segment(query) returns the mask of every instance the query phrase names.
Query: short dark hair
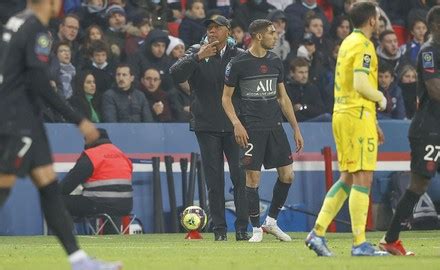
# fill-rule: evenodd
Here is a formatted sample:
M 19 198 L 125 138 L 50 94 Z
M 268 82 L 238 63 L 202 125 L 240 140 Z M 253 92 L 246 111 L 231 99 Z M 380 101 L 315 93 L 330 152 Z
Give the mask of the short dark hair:
M 188 0 L 186 5 L 186 9 L 188 10 L 192 9 L 192 8 L 195 3 L 203 3 L 201 4 L 205 5 L 204 0 Z
M 301 57 L 297 57 L 290 61 L 289 69 L 293 72 L 295 72 L 296 68 L 301 67 L 309 67 L 309 63 L 305 58 Z
M 66 46 L 70 48 L 68 49 L 72 49 L 71 46 L 70 42 L 66 41 L 60 41 L 56 43 L 53 47 L 53 49 L 52 49 L 55 54 L 56 55 L 58 51 L 58 49 L 62 46 Z
M 382 42 L 385 37 L 385 36 L 393 34 L 393 35 L 397 35 L 396 34 L 393 30 L 384 30 L 379 36 L 379 41 Z
M 94 53 L 102 52 L 106 52 L 108 55 L 109 49 L 107 43 L 101 40 L 95 40 L 94 42 L 93 40 L 90 46 L 89 52 L 90 56 L 93 56 Z
M 429 29 L 432 29 L 434 24 L 440 24 L 440 6 L 435 6 L 431 8 L 428 13 L 426 19 Z
M 394 71 L 393 67 L 389 64 L 385 63 L 381 63 L 379 66 L 378 73 L 384 73 L 388 72 L 389 73 L 394 77 Z
M 60 24 L 63 25 L 64 25 L 67 18 L 72 18 L 78 21 L 79 24 L 80 22 L 80 18 L 78 17 L 79 16 L 73 13 L 68 13 L 70 14 L 65 15 L 62 19 Z
M 268 27 L 273 25 L 273 22 L 269 21 L 271 20 L 263 19 L 256 19 L 258 20 L 254 20 L 249 26 L 248 30 L 252 37 L 254 37 L 256 34 L 261 33 L 266 31 Z
M 145 74 L 148 70 L 152 70 L 156 71 L 159 75 L 159 78 L 161 74 L 160 73 L 159 69 L 158 69 L 154 67 L 149 67 L 145 69 L 144 70 L 142 74 L 142 77 L 146 75 Z
M 354 4 L 350 12 L 349 13 L 350 18 L 354 27 L 358 28 L 362 26 L 367 23 L 370 18 L 377 16 L 377 12 L 376 8 L 377 8 L 375 4 L 370 2 L 358 2 Z
M 411 21 L 409 30 L 412 31 L 416 24 L 420 22 L 426 25 L 427 27 L 427 25 L 426 21 L 420 18 L 416 18 Z
M 133 75 L 132 70 L 132 68 L 130 64 L 126 63 L 120 63 L 119 65 L 118 63 L 116 70 L 122 68 L 128 68 L 129 70 L 129 74 L 132 75 Z
M 322 18 L 317 14 L 313 11 L 308 11 L 305 16 L 305 25 L 307 28 L 310 27 L 311 21 L 312 23 L 312 20 L 318 19 L 322 21 Z

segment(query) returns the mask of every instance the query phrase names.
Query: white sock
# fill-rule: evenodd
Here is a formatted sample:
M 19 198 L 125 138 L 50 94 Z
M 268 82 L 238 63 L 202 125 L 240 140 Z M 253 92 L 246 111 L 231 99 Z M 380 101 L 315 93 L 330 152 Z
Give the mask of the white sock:
M 262 227 L 253 227 L 253 233 L 260 233 L 262 229 L 260 228 Z
M 265 224 L 268 225 L 275 225 L 277 224 L 277 220 L 269 216 L 267 216 L 265 220 Z
M 86 253 L 82 250 L 81 249 L 71 254 L 68 258 L 70 263 L 72 264 L 82 260 L 88 257 Z

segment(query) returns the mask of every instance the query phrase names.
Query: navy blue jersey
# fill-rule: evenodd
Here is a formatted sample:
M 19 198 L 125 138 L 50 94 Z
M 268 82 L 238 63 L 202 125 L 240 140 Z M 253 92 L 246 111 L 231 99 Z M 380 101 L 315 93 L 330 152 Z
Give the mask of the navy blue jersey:
M 418 84 L 417 93 L 419 100 L 419 107 L 412 121 L 409 133 L 409 136 L 415 138 L 419 137 L 434 136 L 440 137 L 440 103 L 432 99 L 429 95 L 425 82 L 431 79 L 440 78 L 440 56 L 439 45 L 434 43 L 432 40 L 430 40 L 424 44 L 419 53 L 417 61 Z
M 51 38 L 47 29 L 37 18 L 31 10 L 25 10 L 9 19 L 2 32 L 0 44 L 0 133 L 17 133 L 18 131 L 31 130 L 38 127 L 37 123 L 41 121 L 41 99 L 60 113 L 68 120 L 77 123 L 81 121 L 82 117 L 69 108 L 66 103 L 62 101 L 51 87 L 49 83 L 49 69 L 48 65 L 52 42 Z
M 284 74 L 283 65 L 281 60 L 274 52 L 269 52 L 263 57 L 259 58 L 254 56 L 248 51 L 243 54 L 235 57 L 228 65 L 225 72 L 225 85 L 232 87 L 236 87 L 240 95 L 240 117 L 246 129 L 255 130 L 266 130 L 280 128 L 282 121 L 282 114 L 281 109 L 277 100 L 277 88 L 278 84 L 283 82 Z

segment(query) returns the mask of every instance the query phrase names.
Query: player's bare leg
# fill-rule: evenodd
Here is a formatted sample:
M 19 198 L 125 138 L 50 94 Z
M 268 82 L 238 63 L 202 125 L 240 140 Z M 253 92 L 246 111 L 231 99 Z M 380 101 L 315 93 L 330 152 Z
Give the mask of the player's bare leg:
M 277 222 L 277 218 L 280 211 L 284 205 L 288 195 L 289 190 L 294 178 L 293 165 L 289 163 L 289 165 L 277 168 L 278 176 L 277 182 L 275 183 L 273 191 L 273 195 L 268 215 L 262 227 L 263 231 L 267 233 L 271 234 L 281 241 L 291 241 L 291 237 L 285 233 L 278 227 Z
M 381 256 L 388 255 L 387 252 L 375 250 L 371 243 L 366 242 L 365 228 L 368 214 L 369 202 L 369 194 L 371 185 L 373 178 L 373 171 L 359 171 L 354 173 L 353 174 L 353 183 L 349 199 L 349 208 L 351 220 L 353 239 L 352 256 Z
M 413 211 L 414 207 L 417 203 L 422 195 L 427 191 L 430 181 L 430 179 L 415 173 L 411 173 L 411 179 L 410 184 L 408 188 L 400 200 L 397 206 L 388 230 L 386 234 L 382 239 L 379 244 L 380 249 L 387 251 L 391 254 L 401 256 L 411 256 L 415 254 L 410 251 L 406 251 L 401 240 L 399 240 L 399 236 L 401 229 L 401 223 L 409 219 Z
M 52 164 L 36 167 L 31 172 L 31 178 L 39 190 L 42 209 L 47 222 L 50 229 L 52 229 L 62 244 L 66 252 L 69 256 L 69 260 L 73 270 L 113 270 L 122 269 L 122 265 L 119 263 L 107 263 L 94 260 L 87 256 L 87 255 L 84 251 L 80 249 L 73 233 L 73 224 L 70 216 L 67 211 L 61 198 L 57 180 Z
M 258 190 L 260 183 L 260 179 L 261 173 L 260 171 L 246 170 L 246 197 L 248 201 L 249 212 L 249 216 L 253 229 L 253 234 L 249 241 L 250 242 L 261 242 L 263 238 L 263 231 L 260 224 L 260 200 Z
M 15 175 L 7 174 L 0 174 L 0 206 L 1 208 L 6 201 L 10 193 L 11 188 L 13 187 L 16 181 L 16 177 Z

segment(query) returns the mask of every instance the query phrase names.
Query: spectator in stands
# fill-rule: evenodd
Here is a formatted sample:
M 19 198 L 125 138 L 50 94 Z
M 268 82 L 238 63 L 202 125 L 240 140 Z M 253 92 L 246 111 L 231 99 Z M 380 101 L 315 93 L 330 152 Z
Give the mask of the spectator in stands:
M 399 72 L 399 68 L 406 64 L 405 62 L 406 60 L 403 55 L 401 48 L 399 48 L 396 33 L 391 30 L 386 30 L 380 34 L 379 39 L 380 45 L 377 49 L 377 53 L 379 60 L 379 64 L 385 63 L 393 68 L 396 75 Z
M 315 84 L 308 81 L 309 68 L 309 64 L 306 59 L 298 57 L 291 62 L 289 77 L 286 81 L 286 89 L 293 106 L 297 120 L 301 122 L 308 121 L 331 121 L 331 115 L 325 112 L 324 104 L 321 95 L 320 91 Z
M 316 53 L 315 57 L 319 57 L 323 61 L 331 54 L 332 44 L 328 38 L 324 36 L 324 25 L 322 20 L 320 16 L 319 16 L 312 11 L 306 14 L 305 21 L 306 19 L 305 26 L 305 33 L 312 33 L 315 37 Z
M 411 6 L 411 8 L 409 11 L 408 16 L 406 19 L 408 28 L 414 20 L 425 20 L 427 15 L 430 8 L 435 5 L 440 4 L 440 1 L 436 0 L 414 0 L 410 2 Z
M 89 70 L 84 72 L 79 72 L 76 76 L 73 85 L 73 95 L 68 101 L 72 108 L 83 115 L 87 117 L 91 122 L 96 123 L 100 123 L 100 101 L 97 94 L 96 89 L 95 77 L 93 75 Z
M 402 119 L 406 118 L 406 115 L 402 91 L 396 82 L 394 82 L 394 71 L 393 67 L 385 63 L 380 63 L 379 68 L 378 75 L 379 89 L 384 95 L 387 99 L 387 105 L 386 110 L 378 112 L 378 119 Z
M 173 121 L 180 122 L 188 122 L 191 116 L 190 113 L 191 93 L 190 88 L 188 81 L 185 81 L 181 83 L 174 83 L 174 88 L 169 93 L 169 97 L 170 105 L 173 117 Z M 185 49 L 183 41 L 175 37 L 169 36 L 170 40 L 170 43 L 167 49 L 166 53 L 172 58 L 173 64 L 183 57 L 184 57 L 185 53 Z
M 233 5 L 240 5 L 239 1 L 231 0 L 207 0 L 209 1 L 205 1 L 206 6 L 206 10 L 208 10 L 208 12 L 215 10 L 217 14 L 217 15 L 221 15 L 228 18 L 231 17 L 233 9 Z M 207 18 L 212 18 L 212 17 L 207 14 Z
M 387 30 L 388 26 L 388 23 L 385 17 L 381 16 L 379 18 L 379 22 L 378 33 L 379 35 L 386 30 Z
M 134 69 L 134 73 L 137 78 L 141 78 L 143 71 L 151 67 L 153 67 L 159 70 L 161 77 L 163 90 L 168 91 L 173 88 L 173 81 L 169 73 L 169 68 L 172 62 L 171 58 L 166 55 L 166 49 L 170 42 L 167 33 L 161 30 L 157 29 L 153 29 L 148 35 L 144 42 L 139 49 L 139 51 L 131 57 L 130 62 Z
M 330 32 L 330 36 L 333 40 L 335 42 L 341 41 L 345 39 L 352 31 L 353 29 L 352 25 L 348 16 L 344 14 L 337 16 L 333 21 L 331 25 Z
M 56 58 L 51 61 L 50 70 L 51 77 L 53 82 L 52 85 L 55 84 L 58 94 L 65 100 L 71 97 L 73 93 L 71 82 L 74 77 L 76 73 L 76 69 L 71 62 L 72 58 L 70 43 L 66 41 L 61 41 L 54 46 L 54 53 L 56 54 Z
M 105 42 L 101 40 L 97 40 L 92 43 L 89 51 L 89 55 L 91 59 L 90 65 L 85 66 L 85 69 L 91 71 L 95 78 L 96 84 L 97 93 L 101 96 L 106 90 L 110 89 L 114 82 L 115 74 L 115 67 L 114 63 L 108 61 L 109 50 L 108 46 Z
M 80 18 L 82 29 L 86 29 L 92 25 L 98 25 L 101 29 L 105 29 L 107 25 L 107 20 L 106 22 L 105 14 L 107 6 L 107 1 L 99 0 L 85 0 L 78 10 L 75 11 L 79 18 Z
M 58 33 L 54 37 L 54 42 L 55 44 L 61 41 L 64 42 L 68 42 L 71 52 L 71 58 L 74 65 L 77 64 L 80 57 L 79 52 L 79 43 L 77 39 L 80 28 L 80 21 L 78 16 L 74 14 L 69 14 L 64 16 L 60 24 L 58 29 Z
M 420 50 L 421 46 L 425 43 L 426 39 L 427 31 L 428 30 L 425 20 L 415 19 L 411 24 L 410 28 L 411 34 L 414 38 L 406 44 L 401 46 L 402 51 L 406 60 L 405 62 L 409 63 L 415 67 L 417 63 L 417 56 Z
M 290 47 L 289 42 L 285 39 L 286 21 L 286 17 L 283 11 L 281 10 L 273 10 L 268 14 L 267 19 L 271 21 L 272 21 L 278 35 L 278 39 L 275 46 L 271 51 L 275 53 L 284 61 L 289 53 L 290 53 Z
M 85 144 L 85 150 L 82 152 L 75 165 L 64 178 L 60 185 L 60 187 L 66 207 L 72 216 L 77 217 L 82 217 L 104 213 L 117 216 L 122 216 L 130 214 L 133 206 L 132 185 L 132 176 L 133 168 L 132 163 L 124 153 L 111 142 L 105 129 L 99 128 L 100 138 L 91 144 Z M 70 194 L 77 188 L 81 194 L 77 195 Z
M 232 20 L 231 23 L 231 35 L 234 39 L 236 41 L 236 45 L 237 47 L 242 49 L 246 49 L 246 47 L 244 43 L 245 36 L 246 34 L 241 26 L 234 20 Z
M 324 102 L 325 112 L 332 114 L 333 114 L 334 100 L 334 90 L 335 72 L 337 63 L 337 59 L 339 51 L 340 46 L 342 42 L 342 40 L 338 41 L 340 42 L 335 43 L 332 52 L 331 56 L 329 58 L 329 62 L 327 67 L 326 68 L 326 82 L 327 82 L 324 87 L 321 91 L 323 102 Z
M 292 60 L 296 58 L 296 57 L 300 57 L 304 58 L 309 61 L 310 64 L 313 60 L 313 56 L 316 51 L 316 47 L 314 34 L 310 33 L 305 33 L 303 39 L 300 43 L 296 56 L 293 57 Z
M 144 94 L 139 90 L 134 87 L 133 83 L 135 78 L 129 65 L 121 64 L 116 68 L 116 82 L 117 86 L 106 91 L 103 96 L 102 105 L 102 114 L 104 122 L 141 123 L 139 122 L 153 122 L 153 118 L 151 112 L 149 104 Z
M 182 21 L 179 28 L 179 37 L 184 41 L 186 48 L 194 44 L 198 44 L 201 40 L 206 32 L 206 28 L 203 23 L 203 19 L 205 18 L 204 4 L 204 0 L 188 0 L 187 5 L 187 10 L 185 16 Z
M 257 19 L 265 19 L 270 11 L 276 9 L 273 5 L 268 4 L 266 0 L 247 0 L 247 2 L 241 5 L 234 11 L 233 18 L 246 32 L 250 23 Z
M 90 55 L 91 43 L 97 40 L 100 40 L 105 41 L 105 37 L 103 31 L 101 27 L 97 25 L 90 25 L 85 31 L 85 35 L 83 39 L 83 42 L 80 47 L 79 52 L 79 60 L 76 66 L 79 69 L 84 69 L 84 67 L 90 64 Z
M 324 67 L 323 60 L 323 54 L 317 51 L 316 46 L 317 43 L 316 38 L 313 33 L 305 33 L 303 40 L 300 44 L 300 46 L 297 51 L 297 57 L 301 57 L 306 59 L 309 63 L 309 67 L 308 77 L 310 81 L 317 85 L 319 89 L 323 89 L 327 85 L 328 81 L 326 79 L 326 71 Z M 291 56 L 287 58 L 289 62 L 288 63 L 287 70 L 290 69 L 290 64 L 292 60 L 296 58 Z
M 405 106 L 406 116 L 408 119 L 412 119 L 414 115 L 417 108 L 417 74 L 416 70 L 413 66 L 409 65 L 405 65 L 401 70 L 399 77 L 399 82 L 398 84 L 402 91 L 402 94 Z
M 127 0 L 108 0 L 109 4 L 109 6 L 113 5 L 117 5 L 123 8 L 126 14 L 126 17 L 127 21 L 131 21 L 136 17 L 138 10 L 131 5 L 130 6 L 127 2 Z
M 111 5 L 113 6 L 108 7 L 106 11 L 106 17 L 108 21 L 108 26 L 109 26 L 105 32 L 106 37 L 112 53 L 119 59 L 123 58 L 122 52 L 124 52 L 126 24 L 126 17 L 125 10 L 121 6 L 115 5 Z
M 172 60 L 172 64 L 173 64 L 179 59 L 183 57 L 185 53 L 185 45 L 183 41 L 179 38 L 174 37 L 172 36 L 168 36 L 168 37 L 170 40 L 170 42 L 166 50 L 166 55 L 169 56 Z
M 130 32 L 126 38 L 125 43 L 125 53 L 127 57 L 129 57 L 137 52 L 142 44 L 144 43 L 145 39 L 148 35 L 148 34 L 152 29 L 151 19 L 149 17 L 143 16 L 138 16 L 133 22 L 133 28 Z
M 161 81 L 160 74 L 158 70 L 154 68 L 150 68 L 145 71 L 141 80 L 141 89 L 145 95 L 149 103 L 152 112 L 153 118 L 156 122 L 172 122 L 172 114 L 169 102 L 168 94 L 161 89 Z
M 322 19 L 324 32 L 328 33 L 330 26 L 328 21 L 322 9 L 317 5 L 316 0 L 299 0 L 294 3 L 288 6 L 285 10 L 286 15 L 287 19 L 287 32 L 286 37 L 292 45 L 297 46 L 302 39 L 304 34 L 306 13 L 312 11 Z

